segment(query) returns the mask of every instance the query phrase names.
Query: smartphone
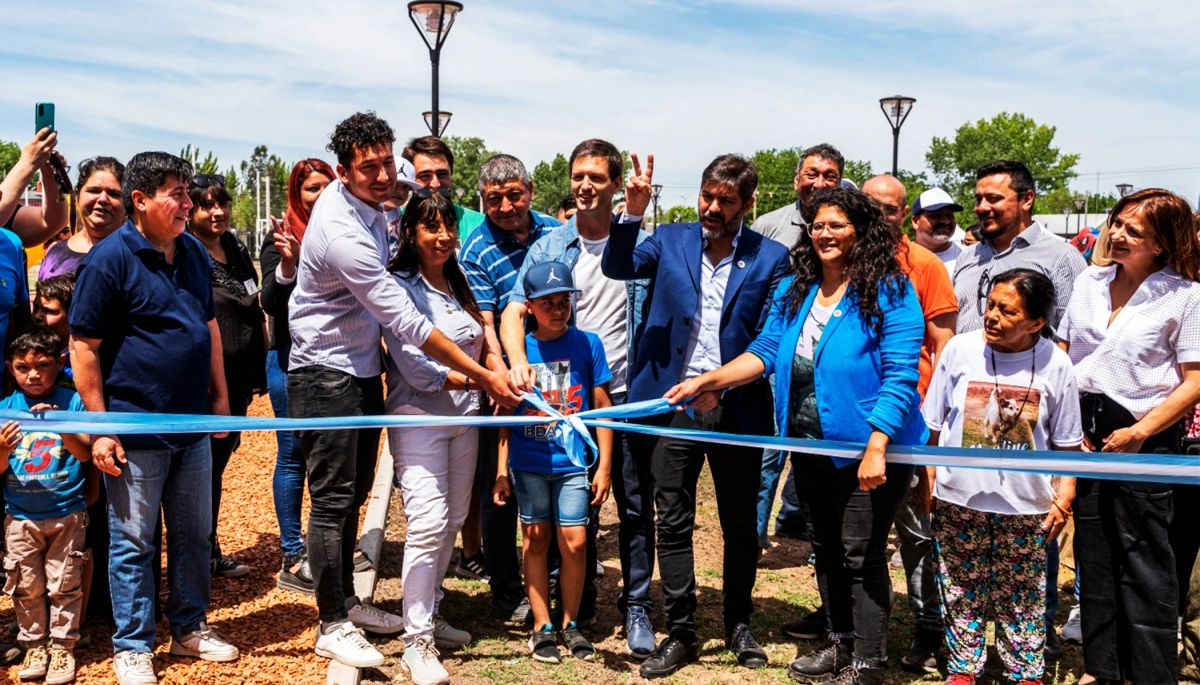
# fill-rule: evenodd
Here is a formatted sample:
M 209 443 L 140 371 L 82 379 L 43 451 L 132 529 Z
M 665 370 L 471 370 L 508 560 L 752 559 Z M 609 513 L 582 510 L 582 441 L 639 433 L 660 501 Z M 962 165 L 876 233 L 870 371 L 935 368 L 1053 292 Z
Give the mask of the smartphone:
M 35 104 L 35 133 L 47 127 L 53 132 L 55 129 L 55 107 L 53 103 L 44 102 Z

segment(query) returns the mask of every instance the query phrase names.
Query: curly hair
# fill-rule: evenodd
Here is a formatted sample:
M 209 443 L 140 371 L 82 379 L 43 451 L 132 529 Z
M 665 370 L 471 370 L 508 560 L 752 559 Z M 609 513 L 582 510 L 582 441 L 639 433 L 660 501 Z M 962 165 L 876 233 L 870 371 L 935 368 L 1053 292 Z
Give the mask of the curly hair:
M 897 256 L 901 234 L 884 220 L 880 211 L 865 194 L 855 189 L 835 187 L 818 191 L 803 207 L 804 220 L 811 224 L 821 207 L 832 206 L 842 211 L 855 229 L 856 243 L 847 255 L 848 290 L 852 290 L 856 298 L 860 317 L 878 333 L 882 332 L 883 316 L 878 300 L 881 289 L 892 300 L 902 296 L 905 277 Z M 810 239 L 801 238 L 789 252 L 791 275 L 795 277 L 784 296 L 784 314 L 789 318 L 796 315 L 803 306 L 811 287 L 818 282 L 822 274 L 822 265 Z
M 369 111 L 365 113 L 358 112 L 338 124 L 326 148 L 337 156 L 338 163 L 348 168 L 354 159 L 356 150 L 362 150 L 385 144 L 392 145 L 395 141 L 395 133 L 388 123 L 373 112 Z
M 456 235 L 458 223 L 453 204 L 446 197 L 433 192 L 428 198 L 414 197 L 405 208 L 400 227 L 400 242 L 398 251 L 387 267 L 390 272 L 398 274 L 403 278 L 411 278 L 420 271 L 420 260 L 416 245 L 416 235 L 420 226 L 436 227 L 440 221 L 452 235 Z M 455 298 L 471 317 L 481 324 L 485 324 L 483 316 L 453 249 L 443 267 L 443 273 Z

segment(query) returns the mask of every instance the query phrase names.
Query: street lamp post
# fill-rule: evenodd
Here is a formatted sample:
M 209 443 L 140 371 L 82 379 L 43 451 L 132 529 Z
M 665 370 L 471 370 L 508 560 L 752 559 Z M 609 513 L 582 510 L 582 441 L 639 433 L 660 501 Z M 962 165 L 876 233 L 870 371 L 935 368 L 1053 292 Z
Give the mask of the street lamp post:
M 1071 208 L 1068 206 L 1063 208 L 1064 220 L 1064 235 L 1070 235 L 1069 221 L 1069 217 L 1071 213 Z
M 655 230 L 657 229 L 658 217 L 658 205 L 660 196 L 663 186 L 660 184 L 652 184 L 652 191 L 653 213 Z
M 445 113 L 443 123 L 443 113 L 439 111 L 439 73 L 440 51 L 453 25 L 457 13 L 463 10 L 463 4 L 449 0 L 430 1 L 415 0 L 407 4 L 410 19 L 422 37 L 429 50 L 432 68 L 432 111 L 425 113 L 426 124 L 434 136 L 440 137 L 449 121 L 449 113 Z
M 462 203 L 462 199 L 465 195 L 466 189 L 461 187 L 455 189 L 455 193 L 458 199 L 460 206 Z
M 1085 199 L 1079 198 L 1075 198 L 1074 203 L 1077 214 L 1077 231 L 1081 229 L 1081 218 L 1082 214 L 1085 204 Z
M 880 107 L 892 128 L 893 134 L 893 160 L 892 173 L 893 177 L 898 177 L 898 141 L 900 129 L 905 121 L 916 99 L 910 97 L 897 95 L 880 99 Z
M 1132 184 L 1125 183 L 1121 183 L 1116 185 L 1120 197 L 1125 197 L 1131 192 L 1133 188 Z

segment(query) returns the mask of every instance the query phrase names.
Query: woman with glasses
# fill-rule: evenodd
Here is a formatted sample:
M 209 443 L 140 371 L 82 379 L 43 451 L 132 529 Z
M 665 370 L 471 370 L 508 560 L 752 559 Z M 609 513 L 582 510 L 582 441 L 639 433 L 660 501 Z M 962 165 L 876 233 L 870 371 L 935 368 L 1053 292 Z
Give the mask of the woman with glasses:
M 75 274 L 81 261 L 94 246 L 117 230 L 126 220 L 121 187 L 124 174 L 124 165 L 115 158 L 101 156 L 84 161 L 80 166 L 75 191 L 80 230 L 66 240 L 57 242 L 47 250 L 39 269 L 38 280 L 43 280 L 66 273 Z
M 1122 454 L 1179 454 L 1185 417 L 1200 399 L 1200 249 L 1190 207 L 1184 199 L 1163 189 L 1146 189 L 1121 198 L 1112 209 L 1108 233 L 1101 236 L 1091 265 L 1078 278 L 1058 337 L 1074 363 L 1080 398 L 1086 450 Z M 1177 623 L 1177 589 L 1175 558 L 1168 538 L 1173 514 L 1171 484 L 1080 478 L 1075 509 L 1077 563 L 1081 572 L 1080 595 L 1085 675 L 1078 682 L 1176 683 Z
M 266 361 L 267 384 L 273 411 L 277 417 L 286 418 L 288 414 L 287 375 L 292 344 L 289 329 L 288 302 L 294 286 L 301 245 L 312 209 L 321 193 L 335 178 L 333 169 L 320 158 L 308 158 L 296 163 L 290 173 L 287 194 L 287 209 L 282 221 L 271 218 L 274 225 L 273 238 L 263 246 L 260 256 L 262 279 L 261 305 L 270 318 L 270 345 Z M 301 524 L 301 513 L 307 470 L 299 439 L 290 431 L 276 431 L 277 457 L 273 478 L 273 500 L 280 531 L 280 542 L 283 560 L 276 584 L 278 588 L 311 595 L 314 591 Z
M 923 445 L 928 434 L 919 411 L 918 362 L 924 329 L 923 315 L 913 288 L 896 258 L 899 237 L 865 195 L 854 189 L 832 188 L 818 191 L 804 207 L 808 239 L 801 238 L 790 252 L 790 274 L 779 285 L 763 332 L 746 353 L 722 367 L 674 387 L 666 397 L 675 400 L 746 384 L 765 375 L 776 374 L 775 412 L 781 433 L 787 437 L 844 441 L 867 445 L 857 458 L 837 458 L 792 453 L 797 489 L 805 508 L 816 559 L 818 583 L 828 620 L 829 642 L 813 653 L 790 663 L 789 676 L 804 683 L 829 681 L 842 685 L 882 683 L 892 592 L 887 565 L 886 540 L 900 503 L 907 494 L 914 471 L 912 466 L 888 463 L 885 452 L 888 444 Z
M 1047 542 L 1058 537 L 1070 514 L 1075 496 L 1075 479 L 1062 477 L 1055 489 L 1051 476 L 957 467 L 922 467 L 913 500 L 932 516 L 934 551 L 943 610 L 950 685 L 971 685 L 983 674 L 987 656 L 986 632 L 989 619 L 996 618 L 996 646 L 1009 682 L 1033 684 L 1043 678 L 1046 635 Z M 995 449 L 1079 450 L 1082 439 L 1078 397 L 1070 358 L 1053 344 L 1048 324 L 1056 304 L 1054 283 L 1038 270 L 1014 269 L 996 276 L 986 300 L 983 330 L 959 334 L 942 351 L 921 411 L 931 432 L 930 445 Z
M 188 221 L 189 230 L 205 247 L 213 263 L 212 282 L 216 321 L 220 332 L 231 416 L 245 416 L 250 400 L 266 388 L 265 359 L 267 346 L 264 315 L 258 300 L 258 276 L 248 250 L 229 229 L 232 199 L 221 175 L 195 174 L 189 187 L 189 195 L 193 204 Z M 212 546 L 211 571 L 213 575 L 231 578 L 245 576 L 250 568 L 221 553 L 217 534 L 223 474 L 232 454 L 240 443 L 240 433 L 231 432 L 224 438 L 211 438 L 212 458 L 212 527 L 210 538 Z

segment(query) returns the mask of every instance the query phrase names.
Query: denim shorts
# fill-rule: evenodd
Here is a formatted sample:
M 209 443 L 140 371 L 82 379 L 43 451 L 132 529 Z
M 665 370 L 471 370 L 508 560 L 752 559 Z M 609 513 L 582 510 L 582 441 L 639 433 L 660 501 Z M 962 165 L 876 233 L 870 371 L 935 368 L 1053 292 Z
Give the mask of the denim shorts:
M 558 526 L 585 526 L 588 522 L 591 492 L 588 476 L 585 471 L 551 474 L 513 470 L 510 474 L 517 499 L 522 524 L 534 524 L 553 520 Z

